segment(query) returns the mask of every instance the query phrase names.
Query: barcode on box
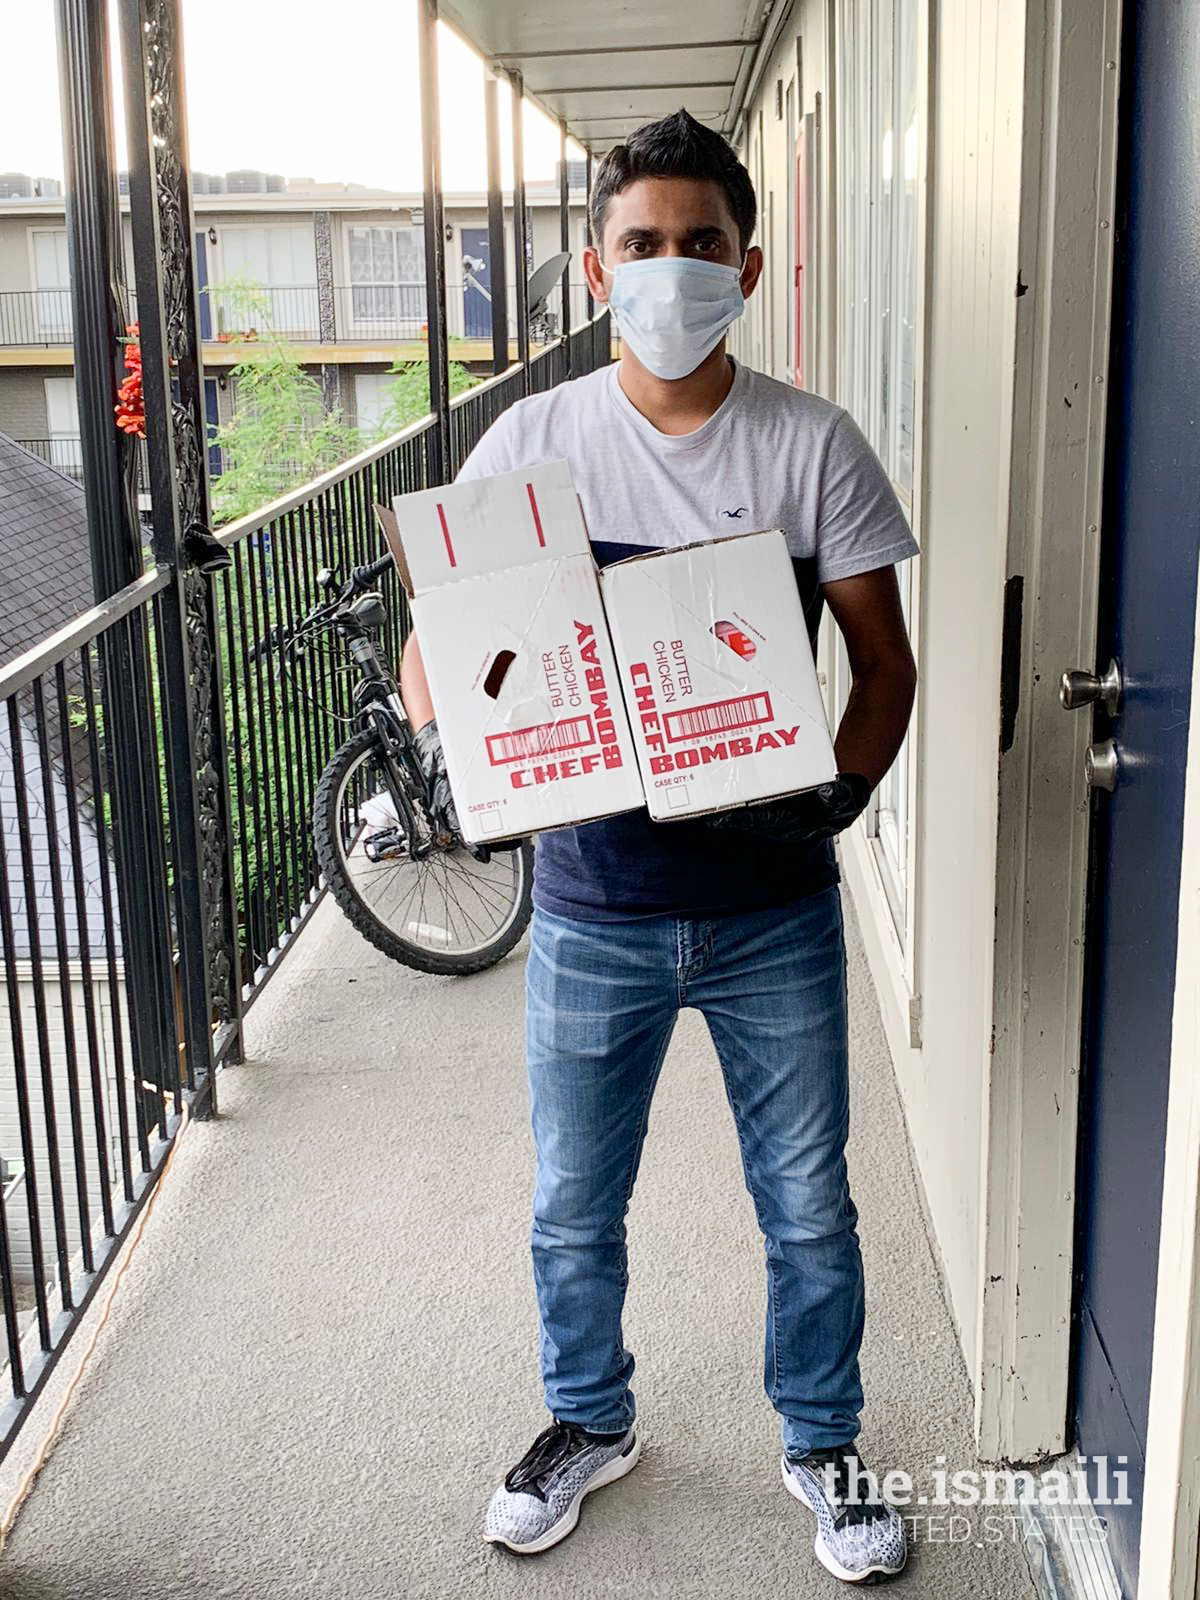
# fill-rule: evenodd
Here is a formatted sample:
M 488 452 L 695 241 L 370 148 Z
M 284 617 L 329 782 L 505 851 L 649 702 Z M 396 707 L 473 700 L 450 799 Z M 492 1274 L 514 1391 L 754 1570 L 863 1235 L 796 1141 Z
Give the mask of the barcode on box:
M 749 694 L 684 710 L 664 713 L 664 725 L 667 739 L 672 742 L 690 738 L 725 733 L 772 720 L 772 710 L 769 696 L 765 691 Z
M 594 744 L 595 740 L 591 717 L 586 715 L 533 726 L 503 734 L 489 735 L 486 740 L 490 764 L 497 765 L 536 758 Z

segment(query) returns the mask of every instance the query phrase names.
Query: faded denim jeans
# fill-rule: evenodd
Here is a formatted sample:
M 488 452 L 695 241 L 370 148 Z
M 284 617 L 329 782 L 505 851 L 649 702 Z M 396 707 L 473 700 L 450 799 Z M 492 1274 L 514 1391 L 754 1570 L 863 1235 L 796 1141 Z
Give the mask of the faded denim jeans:
M 845 1159 L 849 1106 L 845 951 L 840 893 L 837 885 L 782 908 L 706 919 L 664 916 L 615 922 L 578 921 L 535 910 L 526 980 L 527 1059 L 537 1166 L 531 1250 L 541 1323 L 540 1360 L 547 1406 L 554 1417 L 600 1431 L 624 1430 L 634 1418 L 633 1357 L 623 1344 L 622 1313 L 628 1280 L 625 1220 L 645 1137 L 653 1093 L 680 1007 L 693 1006 L 704 1014 L 719 1057 L 740 1143 L 744 1174 L 766 1245 L 767 1286 L 764 1385 L 779 1415 L 784 1449 L 796 1455 L 856 1438 L 863 1400 L 858 1361 L 864 1318 L 863 1270 Z

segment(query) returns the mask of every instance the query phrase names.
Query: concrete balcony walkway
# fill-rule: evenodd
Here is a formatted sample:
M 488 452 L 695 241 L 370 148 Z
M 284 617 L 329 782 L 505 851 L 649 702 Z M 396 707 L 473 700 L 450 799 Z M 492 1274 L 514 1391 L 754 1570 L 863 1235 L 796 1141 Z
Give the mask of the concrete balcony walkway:
M 631 1283 L 626 1323 L 646 1450 L 636 1472 L 586 1502 L 578 1532 L 547 1556 L 523 1560 L 481 1543 L 479 1521 L 493 1485 L 545 1423 L 536 1371 L 536 1320 L 527 1253 L 531 1151 L 521 1051 L 521 951 L 493 972 L 465 981 L 419 977 L 376 956 L 326 902 L 250 1017 L 248 1063 L 222 1076 L 220 1119 L 190 1127 L 57 1442 L 0 1561 L 0 1600 L 442 1600 L 598 1596 L 625 1600 L 829 1596 L 844 1590 L 815 1563 L 810 1519 L 779 1483 L 777 1421 L 761 1390 L 762 1251 L 715 1059 L 699 1016 L 684 1014 L 664 1072 L 630 1221 Z M 940 1455 L 949 1471 L 972 1466 L 969 1390 L 923 1228 L 890 1064 L 856 929 L 850 924 L 854 1080 L 851 1167 L 868 1278 L 863 1455 L 878 1468 L 904 1468 L 923 1492 Z M 918 1542 L 896 1590 L 933 1600 L 1026 1600 L 1034 1591 L 1006 1510 L 999 1535 L 983 1533 L 983 1509 L 952 1544 L 946 1507 Z

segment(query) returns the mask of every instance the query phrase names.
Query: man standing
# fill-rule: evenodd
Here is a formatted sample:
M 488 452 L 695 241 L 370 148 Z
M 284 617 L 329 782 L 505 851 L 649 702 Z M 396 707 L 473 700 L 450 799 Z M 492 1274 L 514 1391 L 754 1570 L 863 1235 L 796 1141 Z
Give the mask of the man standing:
M 917 548 L 882 466 L 847 411 L 753 371 L 725 353 L 725 334 L 762 272 L 751 179 L 726 142 L 682 111 L 639 130 L 599 164 L 591 200 L 592 238 L 583 263 L 594 298 L 611 306 L 622 341 L 621 362 L 517 403 L 498 418 L 461 468 L 460 480 L 565 458 L 572 468 L 598 563 L 738 531 L 784 528 L 813 643 L 825 602 L 844 637 L 854 683 L 835 741 L 839 779 L 801 796 L 706 818 L 655 824 L 644 810 L 538 836 L 526 995 L 527 1062 L 537 1163 L 532 1239 L 545 1399 L 552 1420 L 494 1493 L 483 1536 L 522 1554 L 546 1550 L 573 1530 L 584 1495 L 632 1470 L 640 1447 L 621 1319 L 627 1280 L 625 1223 L 658 1076 L 680 1006 L 702 1011 L 719 1055 L 768 1262 L 764 1386 L 781 1419 L 783 1484 L 817 1516 L 817 1556 L 840 1579 L 870 1582 L 905 1565 L 905 1528 L 854 1449 L 863 1401 L 858 1362 L 864 1317 L 863 1269 L 845 1161 L 849 1106 L 845 950 L 834 836 L 860 814 L 901 747 L 916 682 L 893 567 Z M 416 637 L 403 661 L 403 693 L 431 776 L 445 775 Z

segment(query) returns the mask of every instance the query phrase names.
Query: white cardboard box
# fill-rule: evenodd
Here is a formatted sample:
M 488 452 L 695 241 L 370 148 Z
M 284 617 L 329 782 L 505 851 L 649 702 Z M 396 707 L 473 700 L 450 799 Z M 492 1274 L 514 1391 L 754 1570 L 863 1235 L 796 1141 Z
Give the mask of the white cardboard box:
M 391 517 L 377 508 L 410 600 L 460 822 L 466 839 L 483 843 L 594 819 L 641 806 L 643 797 L 585 524 L 566 461 L 396 496 Z
M 601 582 L 650 816 L 659 820 L 684 818 L 812 788 L 836 777 L 836 765 L 798 590 L 784 534 L 776 530 L 727 537 L 629 558 L 604 568 Z

